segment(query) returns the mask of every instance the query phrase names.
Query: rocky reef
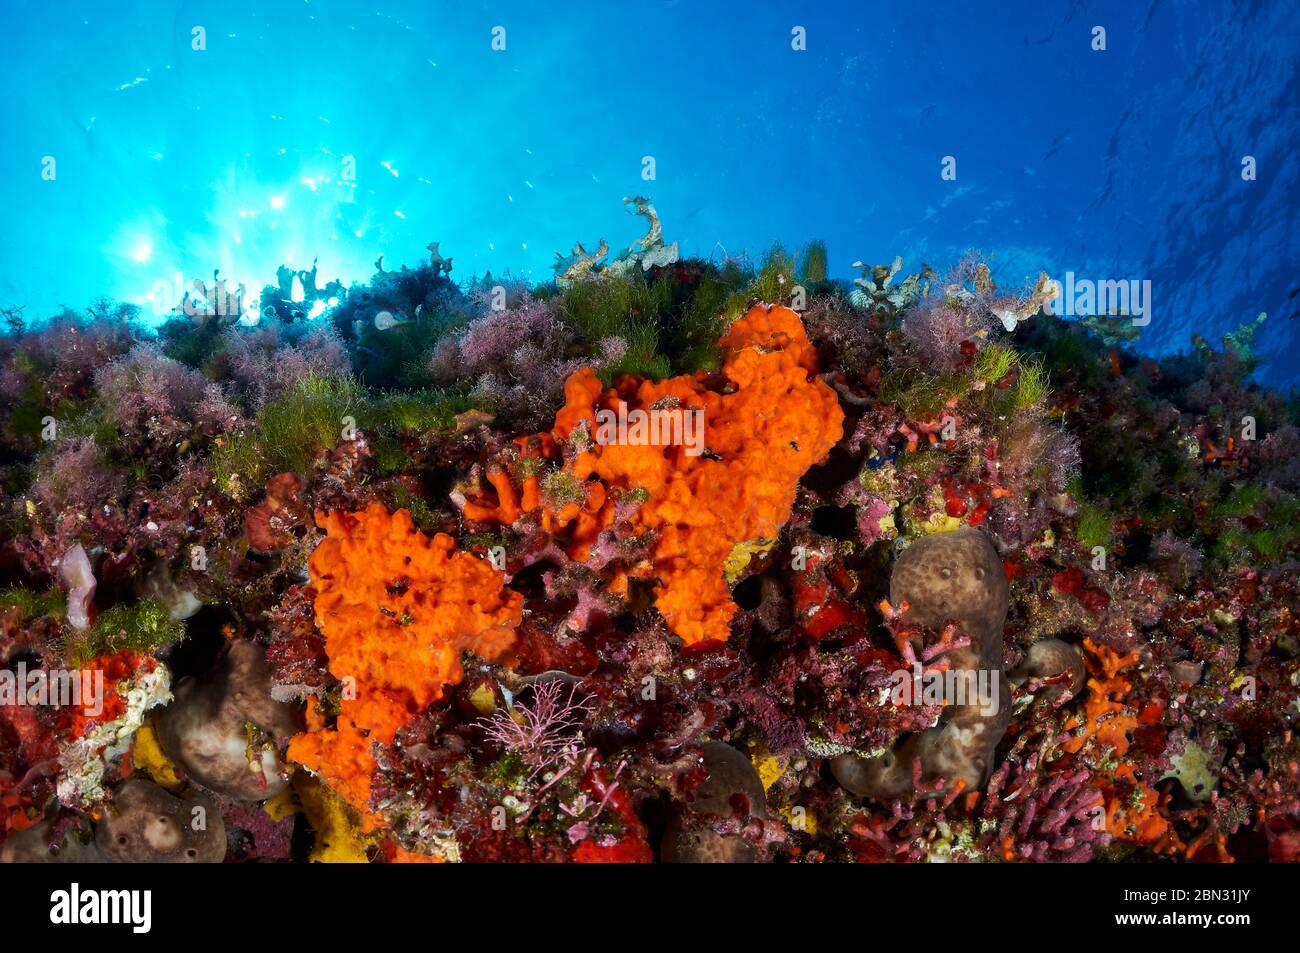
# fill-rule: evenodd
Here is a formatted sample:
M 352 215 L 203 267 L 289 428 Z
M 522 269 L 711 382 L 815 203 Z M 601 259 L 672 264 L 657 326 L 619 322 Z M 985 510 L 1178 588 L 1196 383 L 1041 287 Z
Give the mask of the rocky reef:
M 315 271 L 283 265 L 255 324 L 180 312 L 152 329 L 129 307 L 104 303 L 30 324 L 11 312 L 0 355 L 0 861 L 195 862 L 779 862 L 1294 861 L 1300 851 L 1300 583 L 1300 403 L 1254 385 L 1248 331 L 1161 361 L 1142 356 L 1132 328 L 1051 317 L 1046 278 L 998 289 L 976 255 L 947 271 L 861 264 L 853 283 L 829 279 L 824 245 L 720 262 L 680 257 L 649 198 L 626 200 L 650 224 L 646 237 L 606 264 L 607 246 L 557 257 L 556 282 L 452 276 L 450 257 L 376 273 L 369 283 L 316 289 Z M 296 274 L 312 291 L 304 305 L 281 292 Z

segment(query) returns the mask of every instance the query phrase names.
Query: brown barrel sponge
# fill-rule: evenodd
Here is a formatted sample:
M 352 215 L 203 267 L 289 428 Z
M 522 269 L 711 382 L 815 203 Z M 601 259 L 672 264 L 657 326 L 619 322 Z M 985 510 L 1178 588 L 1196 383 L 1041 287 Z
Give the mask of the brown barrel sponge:
M 890 580 L 891 600 L 897 605 L 905 601 L 910 605 L 908 620 L 921 626 L 938 627 L 949 621 L 957 621 L 972 638 L 992 633 L 1001 634 L 1008 610 L 1009 588 L 1000 557 L 988 538 L 980 530 L 964 527 L 954 532 L 923 537 L 912 543 L 897 558 Z M 990 647 L 1001 651 L 1001 643 L 989 638 Z
M 891 600 L 897 605 L 908 604 L 907 621 L 935 629 L 954 621 L 971 641 L 969 646 L 947 652 L 953 671 L 980 678 L 997 693 L 986 703 L 951 704 L 945 708 L 938 725 L 905 738 L 884 754 L 869 760 L 854 754 L 839 755 L 830 764 L 837 781 L 854 795 L 882 800 L 902 796 L 913 790 L 913 765 L 919 758 L 923 782 L 962 782 L 968 790 L 983 786 L 991 772 L 995 748 L 1005 732 L 1010 713 L 1010 695 L 1004 671 L 1002 636 L 1008 607 L 1009 587 L 998 553 L 984 533 L 964 526 L 955 532 L 924 537 L 911 544 L 897 559 L 891 575 Z

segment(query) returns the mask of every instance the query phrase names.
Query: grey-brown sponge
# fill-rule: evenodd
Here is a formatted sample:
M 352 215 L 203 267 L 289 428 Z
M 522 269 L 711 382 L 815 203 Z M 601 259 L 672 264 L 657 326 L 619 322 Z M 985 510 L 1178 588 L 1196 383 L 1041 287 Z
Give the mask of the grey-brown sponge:
M 1055 701 L 1065 695 L 1073 697 L 1079 693 L 1086 681 L 1086 670 L 1081 656 L 1077 648 L 1059 639 L 1047 638 L 1031 645 L 1024 660 L 1010 675 L 1011 684 L 1018 686 L 1029 679 L 1054 679 L 1069 672 L 1069 679 L 1046 689 L 1039 697 L 1047 701 Z
M 717 833 L 708 826 L 707 815 L 728 818 L 736 817 L 738 805 L 744 804 L 750 816 L 764 817 L 766 813 L 766 798 L 764 788 L 749 758 L 734 747 L 720 742 L 707 742 L 702 747 L 706 779 L 697 789 L 690 804 L 675 814 L 665 833 L 661 848 L 661 860 L 670 863 L 753 863 L 763 859 L 758 848 L 740 835 Z
M 0 864 L 15 863 L 102 863 L 106 860 L 93 841 L 83 842 L 77 832 L 68 833 L 58 843 L 53 843 L 53 824 L 47 820 L 22 831 L 10 834 L 0 847 Z
M 197 795 L 188 801 L 176 797 L 152 782 L 133 778 L 124 782 L 114 790 L 112 801 L 98 825 L 95 844 L 109 862 L 192 863 L 220 863 L 226 852 L 226 832 L 219 809 L 211 799 Z
M 175 689 L 175 699 L 157 714 L 155 723 L 163 749 L 187 776 L 213 791 L 239 800 L 256 801 L 275 796 L 287 786 L 287 773 L 277 751 L 297 730 L 291 706 L 271 698 L 272 680 L 270 668 L 260 647 L 248 642 L 232 642 L 210 671 L 198 678 L 182 679 Z

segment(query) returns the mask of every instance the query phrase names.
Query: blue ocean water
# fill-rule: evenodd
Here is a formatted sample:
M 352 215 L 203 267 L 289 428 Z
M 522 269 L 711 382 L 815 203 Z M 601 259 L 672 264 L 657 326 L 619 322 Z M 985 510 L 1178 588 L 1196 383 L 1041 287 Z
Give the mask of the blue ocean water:
M 163 0 L 4 0 L 7 41 L 0 93 L 6 147 L 0 155 L 0 198 L 7 224 L 0 268 L 0 305 L 25 305 L 29 319 L 106 294 L 144 304 L 158 282 L 221 274 L 260 290 L 281 263 L 305 269 L 318 257 L 320 279 L 366 280 L 381 253 L 388 267 L 420 261 L 435 240 L 460 279 L 487 271 L 548 278 L 555 253 L 605 237 L 618 250 L 645 230 L 621 205 L 623 196 L 649 194 L 684 254 L 760 256 L 771 244 L 826 240 L 833 274 L 851 278 L 855 259 L 945 267 L 970 248 L 986 253 L 999 280 L 1018 285 L 1044 270 L 1094 279 L 1151 280 L 1151 319 L 1138 346 L 1156 354 L 1187 347 L 1192 332 L 1213 340 L 1265 310 L 1270 317 L 1256 337 L 1263 383 L 1300 384 L 1299 210 L 1300 17 L 1293 2 L 964 2 L 936 0 L 919 7 L 863 1 L 748 2 L 524 3 Z M 1254 157 L 1255 179 L 1242 178 L 1244 158 Z M 941 176 L 945 156 L 955 160 L 955 179 Z M 1105 50 L 1094 50 L 1095 27 L 1105 28 Z

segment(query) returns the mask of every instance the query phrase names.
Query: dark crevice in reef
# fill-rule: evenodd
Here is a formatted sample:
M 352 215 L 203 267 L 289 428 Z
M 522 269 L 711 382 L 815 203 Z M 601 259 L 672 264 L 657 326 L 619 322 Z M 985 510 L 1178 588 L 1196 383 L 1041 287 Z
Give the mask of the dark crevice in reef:
M 857 508 L 853 506 L 833 506 L 826 505 L 817 507 L 813 512 L 812 523 L 812 531 L 833 539 L 845 541 L 855 539 L 858 533 L 857 526 Z
M 185 638 L 170 648 L 165 655 L 174 679 L 202 674 L 211 668 L 213 662 L 225 647 L 228 641 L 224 630 L 235 621 L 230 613 L 219 607 L 207 606 L 188 620 Z
M 743 610 L 754 610 L 761 604 L 762 596 L 762 583 L 763 577 L 755 575 L 743 580 L 732 590 L 732 596 L 738 607 Z

